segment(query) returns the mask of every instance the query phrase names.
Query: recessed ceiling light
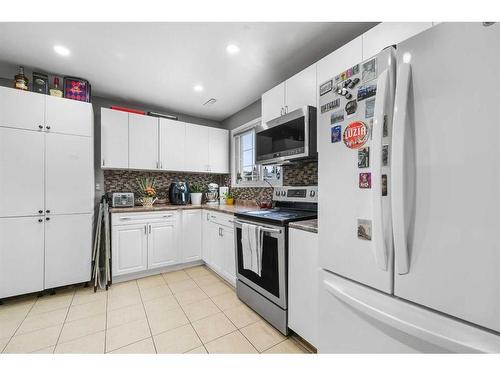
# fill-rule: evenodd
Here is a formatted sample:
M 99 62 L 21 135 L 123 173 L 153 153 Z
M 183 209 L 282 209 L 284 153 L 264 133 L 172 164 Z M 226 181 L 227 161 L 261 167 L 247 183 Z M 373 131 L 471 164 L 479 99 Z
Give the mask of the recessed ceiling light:
M 198 92 L 202 92 L 203 90 L 203 86 L 199 84 L 198 84 L 193 87 L 194 91 Z
M 233 44 L 229 44 L 228 46 L 227 44 L 226 50 L 228 54 L 234 55 L 238 53 L 239 53 L 240 49 L 237 45 Z
M 56 45 L 53 47 L 55 52 L 59 54 L 59 55 L 66 56 L 70 55 L 70 50 L 67 48 L 63 46 L 60 45 Z

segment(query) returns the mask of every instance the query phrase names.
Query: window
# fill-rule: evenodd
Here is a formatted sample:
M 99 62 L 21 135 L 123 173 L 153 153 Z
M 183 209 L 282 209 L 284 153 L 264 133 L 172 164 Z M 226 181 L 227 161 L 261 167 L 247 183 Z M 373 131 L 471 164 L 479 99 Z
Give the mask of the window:
M 236 187 L 255 186 L 253 187 L 268 186 L 268 182 L 275 186 L 282 185 L 282 166 L 272 165 L 261 166 L 255 163 L 255 127 L 260 124 L 260 118 L 246 124 L 232 131 L 232 185 Z

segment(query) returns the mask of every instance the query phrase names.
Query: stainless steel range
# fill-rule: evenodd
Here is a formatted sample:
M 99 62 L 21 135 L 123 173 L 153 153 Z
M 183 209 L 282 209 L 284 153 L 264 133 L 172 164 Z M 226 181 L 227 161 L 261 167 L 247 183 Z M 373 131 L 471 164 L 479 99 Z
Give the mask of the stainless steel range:
M 235 214 L 235 234 L 237 277 L 237 293 L 238 297 L 284 334 L 288 335 L 287 304 L 288 228 L 288 222 L 304 220 L 317 218 L 317 204 L 318 200 L 317 187 L 306 186 L 308 187 L 280 187 L 274 189 L 273 198 L 273 209 L 268 209 L 243 212 Z M 248 223 L 259 226 L 262 233 L 262 243 L 261 272 L 260 276 L 253 271 L 243 267 L 242 227 L 244 223 Z

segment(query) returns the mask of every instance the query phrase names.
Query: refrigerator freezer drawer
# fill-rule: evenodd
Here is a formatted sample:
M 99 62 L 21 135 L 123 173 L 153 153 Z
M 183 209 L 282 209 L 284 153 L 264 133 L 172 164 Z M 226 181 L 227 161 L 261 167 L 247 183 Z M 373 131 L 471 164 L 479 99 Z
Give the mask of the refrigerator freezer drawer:
M 322 270 L 320 279 L 319 334 L 319 343 L 318 352 L 323 353 L 432 353 L 445 353 L 449 352 L 468 353 L 484 352 L 489 353 L 500 353 L 500 336 L 387 295 Z

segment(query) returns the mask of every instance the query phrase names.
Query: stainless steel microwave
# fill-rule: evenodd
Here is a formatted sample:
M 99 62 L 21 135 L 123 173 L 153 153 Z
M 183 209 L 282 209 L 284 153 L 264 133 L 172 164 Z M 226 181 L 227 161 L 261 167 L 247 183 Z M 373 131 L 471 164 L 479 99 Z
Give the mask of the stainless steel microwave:
M 304 159 L 313 159 L 317 158 L 317 123 L 316 108 L 311 106 L 308 106 L 298 109 L 265 123 L 263 123 L 256 128 L 256 164 L 283 164 L 289 161 Z

